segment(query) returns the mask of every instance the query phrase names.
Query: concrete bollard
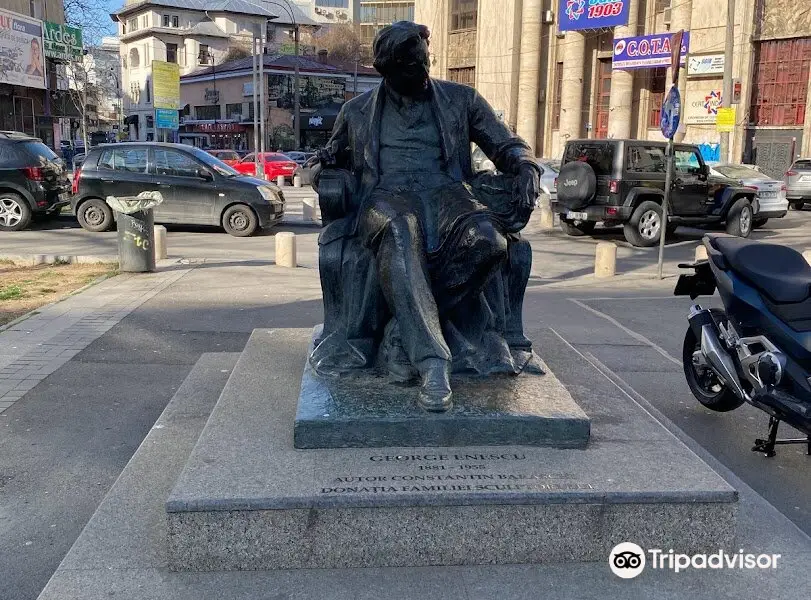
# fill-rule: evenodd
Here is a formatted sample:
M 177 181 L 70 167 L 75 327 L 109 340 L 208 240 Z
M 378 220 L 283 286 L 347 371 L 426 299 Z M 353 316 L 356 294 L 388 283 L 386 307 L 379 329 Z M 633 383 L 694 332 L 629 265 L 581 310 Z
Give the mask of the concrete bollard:
M 296 188 L 301 188 L 302 186 L 302 181 L 300 176 L 296 174 L 293 178 L 293 186 Z
M 708 259 L 708 256 L 706 248 L 702 243 L 701 245 L 697 246 L 695 250 L 695 261 L 706 260 Z
M 615 276 L 616 272 L 616 264 L 617 244 L 610 242 L 601 242 L 596 245 L 595 266 L 594 277 L 602 278 Z
M 554 214 L 550 208 L 541 206 L 540 211 L 540 227 L 542 231 L 549 231 L 554 229 Z
M 810 266 L 811 264 L 811 250 L 807 250 L 802 253 L 802 254 L 806 261 Z
M 276 181 L 277 186 L 280 187 L 284 187 L 285 185 L 285 177 L 282 175 L 278 175 Z
M 306 222 L 313 222 L 316 220 L 315 203 L 315 197 L 308 197 L 303 200 L 303 205 L 302 209 L 303 213 L 303 220 Z
M 168 258 L 167 247 L 167 231 L 165 227 L 160 225 L 154 225 L 154 237 L 155 259 L 159 260 Z
M 293 268 L 297 267 L 296 244 L 296 237 L 294 233 L 290 232 L 280 232 L 275 235 L 276 265 L 284 267 Z

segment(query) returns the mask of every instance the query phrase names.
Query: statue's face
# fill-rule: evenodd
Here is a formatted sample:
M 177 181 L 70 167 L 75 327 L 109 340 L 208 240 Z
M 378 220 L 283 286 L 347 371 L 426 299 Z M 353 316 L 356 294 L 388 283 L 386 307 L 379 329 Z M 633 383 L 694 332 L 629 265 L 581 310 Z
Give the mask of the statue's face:
M 426 40 L 420 38 L 417 43 L 416 39 L 413 43 L 404 44 L 398 48 L 385 79 L 398 93 L 407 96 L 414 96 L 423 92 L 426 88 L 430 69 L 428 44 Z

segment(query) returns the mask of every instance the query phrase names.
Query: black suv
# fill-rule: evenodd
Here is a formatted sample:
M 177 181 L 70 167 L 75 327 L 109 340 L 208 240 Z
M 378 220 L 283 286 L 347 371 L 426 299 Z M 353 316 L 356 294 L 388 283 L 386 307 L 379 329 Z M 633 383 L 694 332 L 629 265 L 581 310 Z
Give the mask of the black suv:
M 661 207 L 664 197 L 666 170 L 666 143 L 637 140 L 610 139 L 606 140 L 574 140 L 567 142 L 557 185 L 557 199 L 552 204 L 552 210 L 560 215 L 561 229 L 570 236 L 590 234 L 599 221 L 608 226 L 623 224 L 625 239 L 635 246 L 650 246 L 658 243 L 661 231 Z M 750 235 L 757 207 L 756 190 L 742 186 L 736 181 L 711 175 L 696 145 L 676 144 L 674 148 L 675 162 L 668 214 L 668 234 L 679 225 L 701 225 L 725 222 L 727 233 L 744 237 Z
M 70 203 L 81 226 L 90 231 L 104 231 L 112 227 L 114 215 L 104 199 L 109 196 L 135 196 L 144 191 L 159 191 L 165 200 L 153 209 L 155 222 L 200 225 L 221 225 L 229 234 L 240 237 L 249 236 L 258 229 L 269 227 L 282 219 L 285 205 L 283 193 L 273 183 L 244 175 L 202 150 L 184 144 L 154 143 L 120 143 L 97 146 L 89 152 L 74 177 L 74 197 Z
M 7 131 L 0 131 L 0 231 L 12 231 L 21 230 L 28 226 L 33 217 L 57 212 L 70 201 L 70 182 L 62 161 L 58 156 L 39 139 L 23 133 Z

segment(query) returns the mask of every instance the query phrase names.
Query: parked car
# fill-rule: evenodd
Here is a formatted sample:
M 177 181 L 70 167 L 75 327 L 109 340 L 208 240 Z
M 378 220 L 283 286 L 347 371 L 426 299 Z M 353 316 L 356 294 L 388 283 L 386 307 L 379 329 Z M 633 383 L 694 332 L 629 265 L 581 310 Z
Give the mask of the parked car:
M 56 213 L 70 201 L 70 182 L 63 161 L 39 139 L 20 132 L 2 131 L 0 135 L 0 231 L 15 231 L 25 229 L 33 218 Z
M 292 179 L 297 164 L 284 154 L 278 153 L 267 152 L 263 154 L 259 152 L 260 164 L 264 165 L 265 176 L 268 180 L 275 181 L 278 175 L 282 175 L 287 179 Z M 254 153 L 249 153 L 238 163 L 233 167 L 242 174 L 256 175 L 256 170 L 254 159 Z
M 307 153 L 298 151 L 291 151 L 283 153 L 292 160 L 298 165 L 301 166 L 305 163 L 308 157 Z
M 294 172 L 294 176 L 300 176 L 302 185 L 313 185 L 315 176 L 320 170 L 320 163 L 317 156 L 313 155 L 302 165 L 297 167 Z
M 570 140 L 566 144 L 557 186 L 557 198 L 552 204 L 552 210 L 560 215 L 561 228 L 569 235 L 583 235 L 591 233 L 599 221 L 609 226 L 622 224 L 627 241 L 636 246 L 651 246 L 658 243 L 662 228 L 661 207 L 664 196 L 666 171 L 665 162 L 666 143 L 635 140 L 608 139 L 604 140 Z M 702 225 L 725 222 L 727 233 L 747 237 L 751 232 L 755 210 L 755 189 L 744 187 L 729 178 L 711 176 L 697 146 L 678 143 L 675 147 L 675 164 L 668 219 L 668 231 L 673 231 L 680 224 Z
M 786 185 L 782 181 L 776 180 L 761 172 L 755 170 L 749 166 L 734 164 L 718 164 L 711 167 L 711 174 L 726 177 L 735 180 L 741 185 L 756 189 L 757 208 L 753 221 L 753 228 L 762 227 L 771 218 L 782 218 L 788 212 L 788 202 L 786 198 Z
M 206 152 L 228 165 L 233 167 L 242 160 L 240 156 L 235 150 L 221 149 L 208 149 Z
M 204 151 L 187 145 L 147 142 L 105 145 L 90 150 L 75 179 L 76 193 L 70 203 L 82 227 L 91 231 L 104 231 L 112 227 L 114 215 L 104 200 L 107 196 L 135 196 L 143 191 L 160 191 L 165 201 L 153 209 L 155 222 L 222 226 L 229 234 L 240 237 L 251 235 L 260 228 L 266 228 L 280 221 L 284 213 L 284 196 L 276 186 L 263 180 L 243 175 Z
M 788 200 L 792 208 L 799 210 L 803 208 L 804 204 L 811 201 L 811 158 L 796 160 L 785 174 L 786 194 Z
M 542 170 L 540 182 L 541 186 L 541 192 L 548 195 L 551 201 L 556 200 L 557 194 L 556 186 L 560 168 L 560 161 L 553 159 L 537 159 Z

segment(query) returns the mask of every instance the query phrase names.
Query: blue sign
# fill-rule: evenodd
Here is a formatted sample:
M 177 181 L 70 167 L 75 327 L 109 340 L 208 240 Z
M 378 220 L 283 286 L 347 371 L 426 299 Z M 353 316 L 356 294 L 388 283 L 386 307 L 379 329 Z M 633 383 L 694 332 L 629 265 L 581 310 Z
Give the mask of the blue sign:
M 567 31 L 604 28 L 627 24 L 629 19 L 629 0 L 559 0 L 559 31 Z
M 158 129 L 178 130 L 179 126 L 179 114 L 177 109 L 171 109 L 159 108 L 155 110 L 155 127 Z
M 671 43 L 672 33 L 666 33 L 616 39 L 613 46 L 612 68 L 616 70 L 627 70 L 670 66 L 672 58 Z M 689 31 L 683 34 L 680 56 L 680 64 L 685 66 L 689 47 Z
M 681 99 L 678 87 L 672 86 L 662 106 L 660 124 L 661 130 L 665 138 L 672 139 L 676 134 L 680 122 L 681 108 Z

